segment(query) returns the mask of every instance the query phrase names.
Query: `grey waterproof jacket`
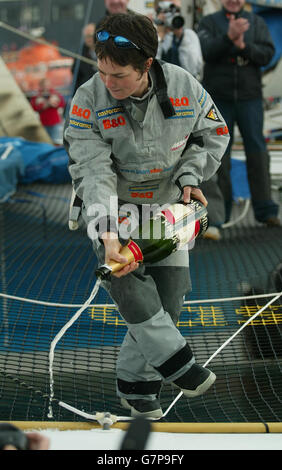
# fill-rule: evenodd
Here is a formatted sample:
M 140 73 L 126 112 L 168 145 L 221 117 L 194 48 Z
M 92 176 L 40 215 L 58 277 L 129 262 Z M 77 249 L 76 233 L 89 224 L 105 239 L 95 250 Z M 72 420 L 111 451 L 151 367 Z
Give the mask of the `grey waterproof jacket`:
M 229 140 L 229 134 L 224 120 L 207 92 L 190 73 L 175 65 L 155 61 L 155 65 L 151 68 L 150 75 L 153 85 L 143 120 L 137 119 L 134 113 L 131 98 L 119 101 L 111 96 L 97 73 L 78 89 L 71 103 L 69 120 L 64 133 L 65 145 L 70 157 L 69 169 L 76 194 L 83 202 L 84 207 L 90 217 L 97 217 L 96 207 L 104 206 L 106 217 L 115 217 L 110 201 L 111 197 L 115 196 L 122 201 L 135 204 L 158 204 L 173 203 L 180 200 L 185 186 L 198 186 L 202 181 L 209 180 L 217 170 Z M 161 105 L 167 95 L 171 111 L 164 113 Z M 166 86 L 159 91 L 160 80 Z

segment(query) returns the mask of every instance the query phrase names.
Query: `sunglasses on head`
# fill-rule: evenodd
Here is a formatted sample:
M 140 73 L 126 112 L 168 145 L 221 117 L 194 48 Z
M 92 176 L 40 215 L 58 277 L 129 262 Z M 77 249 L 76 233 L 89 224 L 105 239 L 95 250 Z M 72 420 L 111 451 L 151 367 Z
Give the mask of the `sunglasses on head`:
M 132 49 L 136 49 L 138 50 L 145 55 L 146 55 L 144 51 L 138 46 L 135 43 L 124 37 L 119 35 L 113 35 L 108 32 L 104 30 L 103 30 L 96 33 L 97 40 L 102 43 L 107 41 L 109 38 L 113 38 L 113 41 L 115 45 L 119 48 Z

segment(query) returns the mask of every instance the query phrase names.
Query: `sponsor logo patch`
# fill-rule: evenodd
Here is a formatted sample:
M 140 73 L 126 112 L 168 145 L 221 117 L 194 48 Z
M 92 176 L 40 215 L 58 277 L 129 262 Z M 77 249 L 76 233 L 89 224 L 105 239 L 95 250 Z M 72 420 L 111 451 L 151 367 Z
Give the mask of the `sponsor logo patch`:
M 151 199 L 153 196 L 153 191 L 149 191 L 145 192 L 132 192 L 131 195 L 132 198 L 144 198 Z
M 96 112 L 97 119 L 101 119 L 107 117 L 123 112 L 124 112 L 124 108 L 122 107 L 110 107 L 112 108 L 108 108 L 97 111 Z
M 189 109 L 184 109 L 180 111 L 176 111 L 176 114 L 168 118 L 169 119 L 189 118 L 190 118 L 194 117 L 195 113 L 193 108 Z
M 199 103 L 200 105 L 202 109 L 206 101 L 207 97 L 207 93 L 205 89 L 202 89 L 202 92 L 200 98 L 198 100 Z
M 189 101 L 188 97 L 184 96 L 185 97 L 178 98 L 170 97 L 170 100 L 173 106 L 176 107 L 185 106 L 189 106 Z
M 156 184 L 144 184 L 142 185 L 138 185 L 130 186 L 129 188 L 130 196 L 133 198 L 145 198 L 150 199 L 152 198 L 154 194 L 154 190 L 158 190 L 160 185 Z
M 86 108 L 83 108 L 76 105 L 73 105 L 73 107 L 71 113 L 71 114 L 76 116 L 78 117 L 82 117 L 85 119 L 89 119 L 91 115 L 91 113 L 90 109 Z
M 115 128 L 117 127 L 126 125 L 126 121 L 124 117 L 122 116 L 117 117 L 119 118 L 105 119 L 102 121 L 104 129 L 108 129 Z
M 216 110 L 214 106 L 212 106 L 209 111 L 205 117 L 208 119 L 219 122 L 222 122 L 218 115 Z
M 93 124 L 92 122 L 88 122 L 82 121 L 75 119 L 71 118 L 69 122 L 69 125 L 72 127 L 82 129 L 89 129 L 93 128 Z
M 229 133 L 228 127 L 226 126 L 222 127 L 220 127 L 216 129 L 217 136 L 218 135 L 225 135 Z
M 129 187 L 129 191 L 136 192 L 151 191 L 159 189 L 159 184 L 155 183 L 153 184 L 148 184 L 134 185 Z

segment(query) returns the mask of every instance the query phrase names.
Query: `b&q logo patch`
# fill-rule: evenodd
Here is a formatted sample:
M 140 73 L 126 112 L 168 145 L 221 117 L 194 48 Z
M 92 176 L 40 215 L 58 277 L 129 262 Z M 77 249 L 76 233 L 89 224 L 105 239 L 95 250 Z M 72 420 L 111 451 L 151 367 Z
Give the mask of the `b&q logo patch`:
M 122 116 L 117 117 L 119 118 L 105 119 L 102 121 L 104 129 L 108 129 L 115 128 L 120 126 L 124 126 L 126 123 L 126 121 L 124 117 Z
M 178 98 L 170 97 L 170 100 L 172 104 L 174 107 L 189 106 L 189 101 L 188 97 L 184 96 L 185 97 Z
M 131 195 L 132 198 L 144 198 L 151 199 L 153 197 L 153 193 L 152 191 L 148 191 L 146 192 L 132 192 Z
M 77 105 L 73 105 L 73 107 L 71 113 L 71 114 L 76 116 L 86 118 L 84 119 L 89 119 L 91 114 L 91 113 L 90 109 L 79 107 Z
M 217 136 L 218 135 L 227 135 L 229 132 L 228 127 L 226 126 L 222 127 L 220 127 L 216 129 Z

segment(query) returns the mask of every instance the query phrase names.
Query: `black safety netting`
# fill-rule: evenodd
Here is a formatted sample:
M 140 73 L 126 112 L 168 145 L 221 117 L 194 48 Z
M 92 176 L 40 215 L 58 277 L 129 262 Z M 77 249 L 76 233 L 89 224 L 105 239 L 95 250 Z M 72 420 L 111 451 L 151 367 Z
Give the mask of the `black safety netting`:
M 49 357 L 50 345 L 56 335 L 87 299 L 95 283 L 95 270 L 97 262 L 85 229 L 74 231 L 68 229 L 68 212 L 71 185 L 35 185 L 19 186 L 17 193 L 7 202 L 0 204 L 0 254 L 1 258 L 0 305 L 0 420 L 57 421 L 81 421 L 81 417 L 59 406 L 60 400 L 89 413 L 105 411 L 124 416 L 129 413 L 121 407 L 115 391 L 115 365 L 120 346 L 127 330 L 123 320 L 106 292 L 101 287 L 93 302 L 64 334 L 56 346 L 53 365 L 54 381 L 53 419 L 48 418 L 50 390 Z M 280 227 L 268 228 L 254 222 L 251 208 L 244 220 L 222 231 L 222 239 L 218 241 L 199 239 L 190 253 L 190 265 L 193 288 L 192 294 L 186 299 L 178 325 L 181 332 L 187 339 L 199 363 L 203 364 L 259 310 L 275 297 L 276 293 L 281 291 L 282 231 Z M 173 422 L 282 422 L 282 304 L 281 296 L 269 305 L 212 359 L 208 366 L 217 376 L 216 382 L 205 395 L 191 399 L 181 396 L 163 420 Z M 180 391 L 168 384 L 163 386 L 161 397 L 162 409 L 166 410 Z M 242 209 L 235 206 L 235 213 Z

